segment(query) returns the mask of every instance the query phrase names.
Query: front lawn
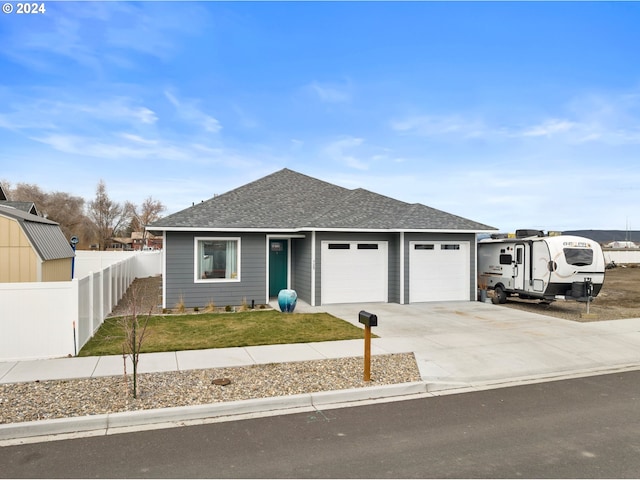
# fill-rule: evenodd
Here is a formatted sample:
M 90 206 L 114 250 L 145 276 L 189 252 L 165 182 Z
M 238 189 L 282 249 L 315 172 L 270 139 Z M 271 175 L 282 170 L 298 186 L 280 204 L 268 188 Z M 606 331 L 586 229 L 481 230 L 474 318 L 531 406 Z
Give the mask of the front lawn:
M 142 352 L 157 352 L 279 344 L 316 342 L 338 340 L 361 339 L 364 334 L 360 328 L 326 313 L 302 314 L 287 314 L 272 310 L 223 314 L 219 313 L 184 315 L 156 316 L 150 317 Z M 122 353 L 123 329 L 117 317 L 107 319 L 94 336 L 79 352 L 79 356 L 113 355 Z

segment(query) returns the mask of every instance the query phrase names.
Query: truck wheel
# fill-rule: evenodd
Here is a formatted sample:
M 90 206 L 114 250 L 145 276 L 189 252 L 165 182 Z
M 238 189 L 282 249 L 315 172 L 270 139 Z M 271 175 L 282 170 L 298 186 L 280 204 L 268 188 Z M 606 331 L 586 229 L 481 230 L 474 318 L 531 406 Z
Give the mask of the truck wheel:
M 506 302 L 507 297 L 506 293 L 503 288 L 503 287 L 499 286 L 495 286 L 495 295 L 497 299 L 499 304 L 505 304 Z

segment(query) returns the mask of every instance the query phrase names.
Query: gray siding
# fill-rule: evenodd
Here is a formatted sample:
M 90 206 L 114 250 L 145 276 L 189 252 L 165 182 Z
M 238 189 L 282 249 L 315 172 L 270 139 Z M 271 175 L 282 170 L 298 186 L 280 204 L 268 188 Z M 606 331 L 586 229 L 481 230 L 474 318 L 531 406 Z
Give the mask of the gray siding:
M 245 299 L 250 305 L 253 299 L 257 305 L 266 302 L 267 281 L 266 262 L 266 234 L 250 233 L 166 232 L 166 307 L 173 308 L 182 296 L 186 307 L 204 307 L 212 300 L 217 306 L 240 305 Z M 322 305 L 322 274 L 321 241 L 388 241 L 388 259 L 388 302 L 399 303 L 401 299 L 400 284 L 400 275 L 404 275 L 404 300 L 409 301 L 409 241 L 468 241 L 470 245 L 470 279 L 469 300 L 476 300 L 476 245 L 475 234 L 433 233 L 405 233 L 404 238 L 404 272 L 400 272 L 400 237 L 399 233 L 333 232 L 317 232 L 315 246 L 311 242 L 312 235 L 309 231 L 305 239 L 292 239 L 290 243 L 291 265 L 291 288 L 296 290 L 299 298 L 306 303 L 311 303 L 311 278 L 315 273 L 315 294 L 316 305 Z M 195 283 L 194 278 L 194 237 L 239 237 L 241 241 L 241 261 L 240 282 L 217 283 Z M 312 248 L 316 249 L 316 264 L 314 273 L 311 264 Z
M 204 307 L 212 300 L 218 307 L 241 305 L 244 299 L 251 305 L 252 299 L 257 304 L 265 303 L 266 299 L 266 234 L 264 234 L 195 232 L 166 232 L 166 269 L 165 273 L 166 291 L 166 307 L 172 309 L 182 296 L 186 307 Z M 241 237 L 241 253 L 240 282 L 198 283 L 194 281 L 194 237 Z
M 476 259 L 477 255 L 476 248 L 476 238 L 475 234 L 461 234 L 449 233 L 445 234 L 431 233 L 406 233 L 405 236 L 404 260 L 405 264 L 404 281 L 405 301 L 408 302 L 410 285 L 409 274 L 410 265 L 409 264 L 409 256 L 410 252 L 409 245 L 409 241 L 468 241 L 470 245 L 470 256 L 469 260 L 470 264 L 470 279 L 469 300 L 475 300 L 477 296 L 476 287 Z
M 296 291 L 298 298 L 307 303 L 311 304 L 311 255 L 312 251 L 311 236 L 310 232 L 305 239 L 292 239 L 291 242 L 291 280 L 292 288 Z
M 322 305 L 321 288 L 322 261 L 321 254 L 321 241 L 388 241 L 388 252 L 389 283 L 388 288 L 388 302 L 399 302 L 399 234 L 374 233 L 358 232 L 353 233 L 343 232 L 317 232 L 316 237 L 316 270 L 315 274 L 316 284 L 316 305 Z

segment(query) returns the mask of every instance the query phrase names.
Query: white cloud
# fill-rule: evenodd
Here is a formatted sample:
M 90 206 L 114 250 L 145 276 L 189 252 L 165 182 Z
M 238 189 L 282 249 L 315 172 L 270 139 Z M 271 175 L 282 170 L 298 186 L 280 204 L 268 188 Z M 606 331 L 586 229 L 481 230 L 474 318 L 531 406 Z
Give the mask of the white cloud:
M 454 136 L 465 138 L 471 138 L 483 136 L 491 133 L 489 128 L 481 120 L 466 118 L 460 115 L 446 115 L 442 116 L 428 115 L 420 115 L 418 116 L 410 116 L 406 118 L 392 121 L 390 124 L 392 130 L 404 134 L 410 134 L 429 137 Z
M 218 133 L 222 128 L 222 126 L 216 118 L 205 113 L 198 108 L 196 101 L 191 101 L 185 102 L 178 99 L 172 92 L 165 90 L 164 95 L 175 108 L 179 116 L 186 121 L 198 125 L 204 130 L 211 133 Z
M 342 103 L 349 102 L 351 99 L 350 87 L 346 86 L 329 84 L 324 84 L 314 81 L 306 87 L 317 96 L 322 102 L 329 103 Z
M 57 92 L 49 93 L 48 97 L 31 99 L 28 95 L 15 92 L 11 97 L 10 110 L 5 113 L 0 113 L 0 127 L 16 130 L 53 130 L 57 131 L 66 129 L 73 130 L 85 130 L 103 122 L 123 124 L 133 126 L 154 124 L 157 120 L 157 116 L 155 112 L 147 107 L 136 105 L 133 100 L 125 97 L 116 97 L 96 103 L 84 102 L 69 102 L 55 98 Z M 105 129 L 102 124 L 99 129 Z
M 34 140 L 50 147 L 55 150 L 63 153 L 112 161 L 121 161 L 125 163 L 132 160 L 149 159 L 160 159 L 188 161 L 193 157 L 190 151 L 167 143 L 159 143 L 130 136 L 126 137 L 122 140 L 104 138 L 86 137 L 76 135 L 58 134 L 50 134 L 45 136 L 35 137 L 30 137 Z
M 535 137 L 542 136 L 549 136 L 560 133 L 565 133 L 575 129 L 576 125 L 575 123 L 567 120 L 553 119 L 545 121 L 542 123 L 528 128 L 522 132 L 523 136 Z
M 137 143 L 147 145 L 157 145 L 158 141 L 154 139 L 147 139 L 142 137 L 138 135 L 127 133 L 121 133 L 120 136 L 126 140 L 128 140 Z
M 358 158 L 348 151 L 360 147 L 363 143 L 365 139 L 353 137 L 344 137 L 329 144 L 323 149 L 325 154 L 330 158 L 351 168 L 362 170 L 367 170 L 369 167 L 366 162 Z
M 290 149 L 294 151 L 299 151 L 304 145 L 304 141 L 297 139 L 290 139 Z
M 61 71 L 60 57 L 64 57 L 67 61 L 87 68 L 101 76 L 110 67 L 133 69 L 140 68 L 135 58 L 141 54 L 167 61 L 174 57 L 181 49 L 185 38 L 201 32 L 208 19 L 206 8 L 188 2 L 175 9 L 170 2 L 157 2 L 142 6 L 120 2 L 71 2 L 55 2 L 47 7 L 47 13 L 38 24 L 38 28 L 20 28 L 17 23 L 9 26 L 3 34 L 3 53 L 9 56 L 16 62 L 38 71 Z
M 394 120 L 389 123 L 391 130 L 403 135 L 409 135 L 450 141 L 476 139 L 506 140 L 529 139 L 542 139 L 569 144 L 580 144 L 594 142 L 613 145 L 635 144 L 640 143 L 640 108 L 634 112 L 633 102 L 625 103 L 614 99 L 610 101 L 601 98 L 572 102 L 572 108 L 558 108 L 560 115 L 541 119 L 530 119 L 524 122 L 518 119 L 508 118 L 500 126 L 479 118 L 474 114 L 424 115 L 413 115 Z M 586 105 L 592 105 L 593 109 L 588 109 Z M 635 95 L 627 98 L 636 99 Z

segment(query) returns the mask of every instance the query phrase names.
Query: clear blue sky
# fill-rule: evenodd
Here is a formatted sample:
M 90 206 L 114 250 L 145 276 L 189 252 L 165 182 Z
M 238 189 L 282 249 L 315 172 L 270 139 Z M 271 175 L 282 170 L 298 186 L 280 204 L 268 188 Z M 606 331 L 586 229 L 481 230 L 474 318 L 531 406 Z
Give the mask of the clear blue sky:
M 46 14 L 0 14 L 0 179 L 37 184 L 46 191 L 63 191 L 91 199 L 101 178 L 113 200 L 140 203 L 149 195 L 164 202 L 169 214 L 285 167 L 350 188 L 361 187 L 408 202 L 418 202 L 509 231 L 519 228 L 558 230 L 590 228 L 640 229 L 640 3 L 470 2 L 45 2 Z

